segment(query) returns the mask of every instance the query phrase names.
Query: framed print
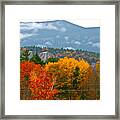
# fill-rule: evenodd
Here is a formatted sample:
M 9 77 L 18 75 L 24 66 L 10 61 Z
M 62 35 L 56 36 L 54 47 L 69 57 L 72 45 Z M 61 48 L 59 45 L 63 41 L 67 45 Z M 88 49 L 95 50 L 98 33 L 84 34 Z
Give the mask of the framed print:
M 1 22 L 2 20 L 1 29 L 1 75 L 1 118 L 6 119 L 79 119 L 110 119 L 119 119 L 119 70 L 118 72 L 119 63 L 118 59 L 119 55 L 119 1 L 80 1 L 59 1 L 17 1 L 16 2 L 10 1 L 5 1 L 1 3 L 2 12 L 1 13 Z

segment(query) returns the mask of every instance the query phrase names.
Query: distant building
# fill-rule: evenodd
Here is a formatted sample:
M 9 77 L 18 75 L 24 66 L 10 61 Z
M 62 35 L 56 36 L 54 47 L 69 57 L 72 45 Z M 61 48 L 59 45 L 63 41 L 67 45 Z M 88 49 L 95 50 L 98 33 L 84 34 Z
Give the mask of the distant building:
M 30 51 L 28 52 L 29 56 L 28 54 L 29 61 L 34 55 L 36 55 L 37 52 L 35 51 Z
M 28 56 L 30 60 L 33 56 L 33 51 L 29 51 L 29 56 Z
M 38 54 L 38 55 L 41 59 L 42 60 L 45 62 L 48 58 L 53 57 L 55 56 L 53 54 L 48 52 L 49 51 L 43 51 L 39 53 Z

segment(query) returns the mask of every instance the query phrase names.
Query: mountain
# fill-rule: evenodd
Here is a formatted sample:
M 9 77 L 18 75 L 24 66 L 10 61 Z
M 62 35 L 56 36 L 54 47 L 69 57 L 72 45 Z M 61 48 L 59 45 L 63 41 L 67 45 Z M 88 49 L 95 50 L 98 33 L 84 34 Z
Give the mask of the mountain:
M 20 22 L 20 36 L 21 40 L 20 41 L 20 45 L 21 47 L 35 45 L 35 46 L 44 47 L 62 48 L 69 49 L 81 49 L 99 53 L 100 51 L 100 27 L 92 27 L 86 28 L 72 23 L 65 20 L 56 20 L 54 21 L 34 22 Z

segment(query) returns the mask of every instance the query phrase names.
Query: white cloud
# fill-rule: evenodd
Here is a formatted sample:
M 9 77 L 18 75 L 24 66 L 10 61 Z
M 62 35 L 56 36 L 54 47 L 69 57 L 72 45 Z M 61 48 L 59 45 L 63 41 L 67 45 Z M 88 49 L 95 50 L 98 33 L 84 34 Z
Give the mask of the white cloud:
M 44 45 L 38 44 L 34 46 L 38 47 L 42 47 L 42 48 L 47 46 Z
M 100 47 L 100 43 L 96 42 L 98 43 L 93 43 L 92 46 L 94 47 L 98 47 L 99 48 Z
M 49 42 L 47 42 L 44 44 L 51 45 L 52 45 L 52 43 L 48 41 Z
M 63 27 L 59 30 L 62 32 L 65 32 L 66 30 L 67 29 Z
M 93 43 L 91 41 L 86 44 L 92 45 L 91 44 Z
M 34 23 L 36 22 L 29 23 L 25 22 L 27 23 L 23 23 L 20 25 L 21 29 L 22 30 L 27 29 L 25 30 L 38 29 L 44 29 L 55 30 L 59 30 L 59 28 L 58 28 L 52 23 Z M 62 29 L 62 31 L 63 31 L 63 30 Z
M 20 34 L 20 39 L 26 38 L 32 36 L 34 34 Z
M 91 41 L 97 39 L 97 37 L 95 36 L 91 36 L 93 37 L 88 38 L 87 41 Z
M 33 23 L 29 23 L 27 22 L 25 23 L 20 23 L 20 29 L 22 30 L 26 29 L 24 30 L 29 30 L 34 29 L 34 27 Z
M 51 23 L 49 23 L 45 28 L 52 30 L 58 30 L 58 28 Z
M 66 41 L 67 40 L 70 38 L 67 36 L 64 37 Z
M 75 44 L 80 44 L 78 45 L 82 44 L 78 41 L 75 41 Z
M 34 28 L 26 26 L 21 26 L 20 29 L 23 30 L 30 30 L 34 29 Z

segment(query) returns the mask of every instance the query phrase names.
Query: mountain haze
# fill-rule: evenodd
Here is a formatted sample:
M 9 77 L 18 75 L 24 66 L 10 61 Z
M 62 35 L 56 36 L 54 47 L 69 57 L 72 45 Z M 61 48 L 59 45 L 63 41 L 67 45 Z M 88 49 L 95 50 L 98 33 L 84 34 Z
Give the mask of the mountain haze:
M 56 20 L 54 21 L 34 22 L 20 22 L 20 38 L 21 36 L 20 45 L 22 47 L 27 46 L 31 46 L 33 45 L 41 47 L 61 48 L 70 49 L 81 49 L 99 53 L 100 51 L 100 27 L 92 27 L 86 28 L 69 22 L 65 20 Z

